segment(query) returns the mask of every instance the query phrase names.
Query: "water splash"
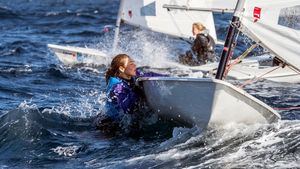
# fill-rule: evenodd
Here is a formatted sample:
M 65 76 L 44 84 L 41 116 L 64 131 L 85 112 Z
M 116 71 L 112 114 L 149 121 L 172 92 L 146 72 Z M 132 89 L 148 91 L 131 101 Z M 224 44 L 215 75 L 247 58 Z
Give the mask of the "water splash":
M 119 41 L 119 45 L 114 53 L 112 50 L 113 36 L 113 31 L 107 33 L 103 38 L 98 41 L 94 42 L 96 45 L 91 45 L 92 49 L 94 46 L 105 53 L 107 53 L 108 58 L 112 59 L 113 56 L 120 53 L 125 53 L 135 59 L 139 66 L 149 66 L 158 68 L 167 66 L 169 61 L 172 61 L 178 54 L 178 48 L 175 48 L 175 44 L 181 43 L 179 41 L 168 37 L 168 36 L 144 30 L 139 29 L 127 30 L 125 26 L 121 32 Z
M 73 117 L 80 117 L 85 118 L 94 117 L 96 116 L 104 110 L 106 97 L 106 93 L 102 92 L 99 93 L 97 90 L 91 90 L 86 93 L 83 88 L 81 90 L 83 94 L 79 95 L 77 101 L 72 103 L 66 100 L 63 100 L 59 106 L 53 107 L 53 111 L 57 113 L 62 114 Z

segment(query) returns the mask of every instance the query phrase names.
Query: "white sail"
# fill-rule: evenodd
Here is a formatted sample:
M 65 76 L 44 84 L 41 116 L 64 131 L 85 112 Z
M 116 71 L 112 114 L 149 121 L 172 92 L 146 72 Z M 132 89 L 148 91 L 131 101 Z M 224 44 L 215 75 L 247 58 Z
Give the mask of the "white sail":
M 123 12 L 122 19 L 125 23 L 149 29 L 153 31 L 159 32 L 170 35 L 184 38 L 188 38 L 192 37 L 192 23 L 196 22 L 200 22 L 204 24 L 209 31 L 211 36 L 213 37 L 215 41 L 217 40 L 213 17 L 212 12 L 202 11 L 194 11 L 175 9 L 169 10 L 162 5 L 174 5 L 190 7 L 197 7 L 201 8 L 209 6 L 213 6 L 211 0 L 154 0 L 125 0 L 123 6 Z
M 277 56 L 293 67 L 300 71 L 300 0 L 271 0 L 273 1 L 265 0 L 252 0 L 250 1 L 245 1 L 244 8 L 245 9 L 243 13 L 241 13 L 242 31 L 249 36 L 262 44 L 262 46 L 268 49 Z
M 224 11 L 228 10 L 230 11 L 234 11 L 236 3 L 237 3 L 237 0 L 210 0 L 211 3 L 208 3 L 207 6 L 209 8 L 216 8 L 223 9 Z M 210 5 L 212 6 L 209 6 Z

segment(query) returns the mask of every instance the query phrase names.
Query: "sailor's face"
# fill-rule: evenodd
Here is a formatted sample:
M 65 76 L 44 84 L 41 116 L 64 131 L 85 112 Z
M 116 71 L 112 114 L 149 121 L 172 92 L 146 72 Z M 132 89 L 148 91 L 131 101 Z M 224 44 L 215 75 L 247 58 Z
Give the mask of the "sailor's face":
M 192 33 L 194 37 L 195 35 L 195 27 L 193 26 L 192 29 Z
M 136 76 L 136 65 L 134 61 L 135 60 L 133 60 L 129 58 L 127 58 L 125 62 L 125 69 L 124 73 L 128 76 Z
M 194 26 L 193 25 L 192 30 L 193 36 L 197 35 L 199 32 L 199 30 Z

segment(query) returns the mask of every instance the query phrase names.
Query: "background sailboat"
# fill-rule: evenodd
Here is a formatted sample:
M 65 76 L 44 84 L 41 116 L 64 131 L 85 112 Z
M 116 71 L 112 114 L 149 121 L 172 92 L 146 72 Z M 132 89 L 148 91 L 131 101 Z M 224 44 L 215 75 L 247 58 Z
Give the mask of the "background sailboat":
M 121 0 L 119 12 L 116 24 L 115 34 L 113 46 L 113 52 L 117 45 L 119 33 L 120 21 L 124 22 L 128 24 L 177 37 L 185 39 L 192 37 L 191 26 L 193 22 L 201 22 L 205 24 L 210 31 L 210 35 L 220 44 L 222 43 L 217 39 L 214 20 L 212 12 L 232 12 L 236 3 L 236 0 L 228 1 L 224 2 L 219 0 L 212 0 L 198 1 L 194 0 L 184 1 L 171 1 L 165 0 L 159 1 L 151 0 L 147 0 L 135 2 L 131 1 L 125 1 Z M 267 55 L 267 56 L 256 57 L 255 59 L 243 59 L 239 64 L 234 66 L 228 74 L 228 77 L 233 79 L 244 80 L 263 76 L 262 78 L 280 82 L 300 82 L 300 75 L 296 72 L 287 67 L 282 68 L 278 68 L 268 65 L 260 65 L 260 60 L 266 60 L 266 57 L 271 63 L 274 56 Z M 55 45 L 49 44 L 48 46 L 56 55 L 62 63 L 69 65 L 80 63 L 99 64 L 107 64 L 111 54 L 95 49 L 75 47 Z M 176 67 L 195 70 L 199 71 L 212 72 L 216 71 L 217 64 L 205 65 L 206 66 L 192 67 L 184 66 L 171 61 L 168 65 L 168 67 Z M 267 75 L 266 72 L 270 72 Z
M 120 0 L 120 3 L 118 15 L 116 23 L 115 33 L 112 52 L 116 48 L 119 37 L 119 30 L 121 22 L 138 27 L 139 27 L 181 38 L 188 39 L 193 36 L 192 34 L 191 27 L 192 23 L 197 22 L 205 23 L 210 31 L 210 35 L 214 38 L 215 42 L 217 40 L 212 11 L 206 12 L 208 11 L 176 10 L 168 10 L 172 8 L 163 7 L 166 5 L 180 6 L 202 8 L 210 9 L 206 7 L 212 6 L 212 0 L 203 1 L 191 0 L 174 0 L 176 1 L 162 0 L 158 1 L 154 0 L 132 1 L 133 0 Z M 83 62 L 82 56 L 85 56 L 89 61 L 95 59 L 94 63 L 104 64 L 100 60 L 105 59 L 110 54 L 94 49 L 88 49 L 84 48 L 55 45 L 49 44 L 48 46 L 56 55 L 61 62 L 68 65 L 79 63 Z M 220 2 L 219 8 L 225 10 L 227 9 L 228 5 L 221 7 L 225 4 Z M 217 5 L 216 1 L 213 5 Z

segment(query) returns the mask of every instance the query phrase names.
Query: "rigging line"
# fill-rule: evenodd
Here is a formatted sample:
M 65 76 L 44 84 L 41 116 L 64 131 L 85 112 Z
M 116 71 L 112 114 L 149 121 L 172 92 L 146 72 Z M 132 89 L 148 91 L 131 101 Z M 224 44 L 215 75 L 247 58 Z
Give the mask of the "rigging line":
M 180 32 L 181 36 L 185 36 L 184 35 L 182 31 L 178 25 L 174 20 L 172 20 L 174 24 L 175 25 L 178 32 L 179 34 Z M 189 15 L 189 14 L 188 10 L 184 10 L 184 12 L 189 18 L 193 23 L 196 19 Z M 186 7 L 189 8 L 190 8 L 190 0 L 188 0 L 186 4 Z M 171 18 L 175 18 L 174 15 L 171 14 L 171 11 L 169 14 L 173 17 Z
M 178 32 L 178 34 L 179 32 L 182 37 L 184 35 L 180 29 L 174 18 L 175 18 L 174 14 L 173 16 L 171 12 L 169 12 L 167 13 L 171 16 L 171 20 L 174 24 Z
M 188 17 L 189 17 L 192 22 L 194 22 L 196 19 L 192 17 L 188 14 L 188 11 L 184 11 Z
M 185 12 L 188 17 L 189 17 L 192 22 L 194 22 L 196 19 L 190 15 L 189 14 L 187 10 L 183 11 Z M 187 4 L 188 9 L 190 6 L 191 5 Z M 188 3 L 190 2 L 186 2 Z
M 256 43 L 254 44 L 247 49 L 244 53 L 239 56 L 228 65 L 228 71 L 230 71 L 234 65 L 241 63 L 242 60 L 247 56 L 248 56 L 248 55 L 252 50 L 258 46 L 258 44 Z
M 184 35 L 178 24 L 175 20 L 174 18 L 176 18 L 175 15 L 172 14 L 172 10 L 171 12 L 167 7 L 167 13 L 170 15 L 172 23 L 174 24 L 178 33 L 179 36 L 179 33 L 181 37 L 184 36 Z M 174 11 L 173 13 L 175 13 Z
M 193 22 L 197 20 L 197 18 L 193 17 L 190 15 L 188 10 L 184 10 L 184 11 L 188 17 L 189 17 L 192 22 Z M 189 5 L 190 1 L 191 0 L 188 0 L 186 6 L 188 8 L 190 8 L 190 3 Z M 207 28 L 206 24 L 205 27 Z
M 257 43 L 256 43 L 252 45 L 242 54 L 241 54 L 238 58 L 240 61 L 244 59 L 246 57 L 247 57 L 250 52 L 258 46 L 260 45 Z
M 278 69 L 279 68 L 281 68 L 281 66 L 278 66 L 273 69 L 257 77 L 255 77 L 251 79 L 248 80 L 241 85 L 237 87 L 239 88 L 242 88 L 247 85 L 251 83 L 255 82 L 259 80 L 264 76 Z

